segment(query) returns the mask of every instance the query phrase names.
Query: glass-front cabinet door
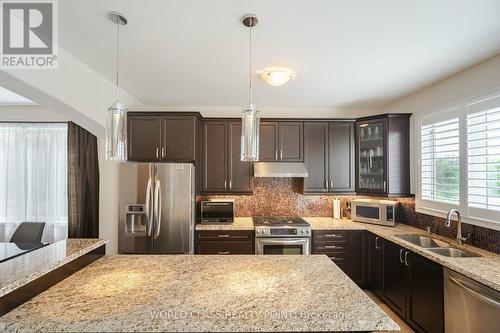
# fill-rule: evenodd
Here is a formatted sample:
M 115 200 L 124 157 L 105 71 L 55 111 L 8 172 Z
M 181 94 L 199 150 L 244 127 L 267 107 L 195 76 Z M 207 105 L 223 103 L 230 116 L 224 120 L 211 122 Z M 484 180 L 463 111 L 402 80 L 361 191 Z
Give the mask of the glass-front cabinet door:
M 385 136 L 386 124 L 385 119 L 363 122 L 357 123 L 357 129 L 358 169 L 358 189 L 367 192 L 386 192 L 386 186 L 385 157 L 386 153 L 385 148 Z

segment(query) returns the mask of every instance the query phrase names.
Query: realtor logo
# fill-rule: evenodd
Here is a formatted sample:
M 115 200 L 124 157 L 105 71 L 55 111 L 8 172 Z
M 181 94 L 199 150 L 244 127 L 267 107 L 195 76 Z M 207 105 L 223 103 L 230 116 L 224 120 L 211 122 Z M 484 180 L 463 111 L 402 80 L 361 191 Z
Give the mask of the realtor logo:
M 2 40 L 1 55 L 1 69 L 25 69 L 29 68 L 44 69 L 53 69 L 57 68 L 57 15 L 56 0 L 51 0 L 39 1 L 33 0 L 29 2 L 17 0 L 4 0 L 0 2 L 2 23 L 1 26 L 2 30 L 1 35 Z

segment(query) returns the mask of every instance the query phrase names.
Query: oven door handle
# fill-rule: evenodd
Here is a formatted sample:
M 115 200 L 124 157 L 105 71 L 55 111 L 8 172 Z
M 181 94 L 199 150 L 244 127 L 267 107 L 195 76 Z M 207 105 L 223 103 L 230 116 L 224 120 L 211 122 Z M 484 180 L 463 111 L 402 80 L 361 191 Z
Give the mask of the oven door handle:
M 260 243 L 265 245 L 270 244 L 280 244 L 284 245 L 295 244 L 302 244 L 307 243 L 308 239 L 308 238 L 287 239 L 280 238 L 274 239 L 265 239 L 259 238 L 259 241 Z

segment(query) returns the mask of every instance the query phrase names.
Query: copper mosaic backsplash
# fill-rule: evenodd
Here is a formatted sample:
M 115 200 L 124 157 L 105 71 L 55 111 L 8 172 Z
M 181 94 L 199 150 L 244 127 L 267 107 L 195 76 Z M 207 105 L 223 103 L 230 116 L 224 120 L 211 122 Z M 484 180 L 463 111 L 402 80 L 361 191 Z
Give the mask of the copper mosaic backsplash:
M 328 195 L 302 195 L 302 178 L 254 178 L 254 195 L 215 196 L 217 195 L 199 196 L 197 201 L 219 198 L 233 199 L 235 203 L 235 213 L 237 217 L 250 216 L 316 216 L 333 217 L 333 201 L 336 196 Z M 415 212 L 415 202 L 413 198 L 397 198 L 401 205 L 399 221 L 406 224 L 425 230 L 428 226 L 433 233 L 454 239 L 456 234 L 456 223 L 452 223 L 451 229 L 444 226 L 444 219 Z M 500 253 L 500 231 L 467 224 L 463 224 L 463 234 L 471 233 L 466 243 L 496 253 Z M 340 196 L 342 217 L 350 217 L 350 212 L 347 208 L 347 202 L 360 196 L 352 196 Z

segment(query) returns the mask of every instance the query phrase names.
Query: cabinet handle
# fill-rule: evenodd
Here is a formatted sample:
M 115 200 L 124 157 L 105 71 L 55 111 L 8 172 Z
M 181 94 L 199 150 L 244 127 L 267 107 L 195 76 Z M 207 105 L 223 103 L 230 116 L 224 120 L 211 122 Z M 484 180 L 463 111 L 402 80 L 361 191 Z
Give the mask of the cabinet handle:
M 399 258 L 401 263 L 404 263 L 403 256 L 403 249 L 400 249 L 400 251 Z
M 384 181 L 383 184 L 383 189 L 385 193 L 386 190 L 386 181 Z
M 330 181 L 330 188 L 333 189 L 334 185 L 333 181 Z
M 157 146 L 156 151 L 156 158 L 159 159 L 159 149 Z
M 336 248 L 341 249 L 344 247 L 332 245 L 327 245 L 323 247 L 326 249 L 338 249 Z
M 329 189 L 328 182 L 329 181 L 325 180 L 325 188 L 328 190 Z
M 224 188 L 227 189 L 227 182 L 225 179 L 224 184 Z
M 408 255 L 408 251 L 405 251 L 405 253 L 404 262 L 406 266 L 410 266 L 407 259 Z
M 325 234 L 325 238 L 341 238 L 342 236 L 343 235 L 335 234 Z
M 228 238 L 231 236 L 228 234 L 219 234 L 218 237 L 221 238 Z
M 229 189 L 232 190 L 232 180 L 230 180 L 229 183 Z
M 281 148 L 280 151 L 280 160 L 282 160 L 283 152 Z
M 221 255 L 227 255 L 231 253 L 228 251 L 219 251 L 218 254 Z
M 276 148 L 275 151 L 275 160 L 278 160 L 278 153 Z
M 378 245 L 378 243 L 379 237 L 376 237 L 375 240 L 375 249 L 379 250 L 380 248 Z
M 162 158 L 165 158 L 166 154 L 166 150 L 164 146 L 163 148 L 162 146 L 161 153 Z

